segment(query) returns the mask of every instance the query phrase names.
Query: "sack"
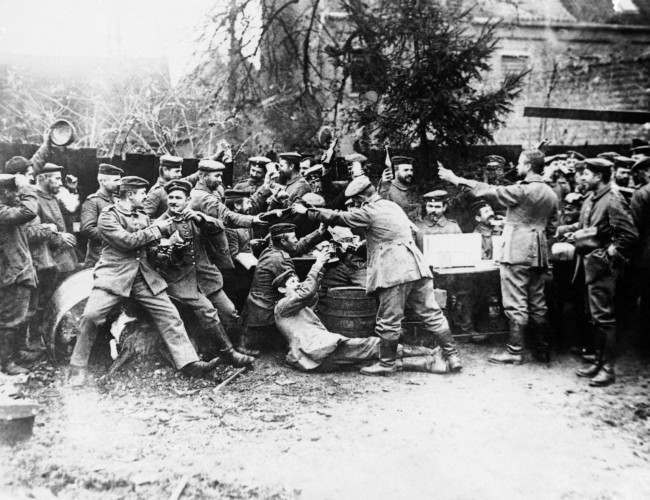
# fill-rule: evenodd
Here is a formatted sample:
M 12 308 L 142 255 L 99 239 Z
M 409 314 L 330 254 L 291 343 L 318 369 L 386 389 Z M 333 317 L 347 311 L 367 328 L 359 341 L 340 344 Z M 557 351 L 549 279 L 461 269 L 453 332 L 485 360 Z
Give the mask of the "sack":
M 574 243 L 576 252 L 582 255 L 585 255 L 601 247 L 600 241 L 598 240 L 597 233 L 598 235 L 597 227 L 591 227 L 589 228 L 581 229 L 574 232 Z

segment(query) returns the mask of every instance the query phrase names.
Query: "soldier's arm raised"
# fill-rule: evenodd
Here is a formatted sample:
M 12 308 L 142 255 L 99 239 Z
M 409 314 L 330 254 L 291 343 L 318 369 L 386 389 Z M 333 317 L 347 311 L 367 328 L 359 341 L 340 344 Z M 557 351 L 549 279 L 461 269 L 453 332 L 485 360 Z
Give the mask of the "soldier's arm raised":
M 115 213 L 110 208 L 102 211 L 98 221 L 98 227 L 101 237 L 109 245 L 121 250 L 134 250 L 160 240 L 163 236 L 164 227 L 168 227 L 169 222 L 162 221 L 145 228 L 131 232 L 127 231 L 120 223 Z
M 343 211 L 319 208 L 309 208 L 306 213 L 310 219 L 326 223 L 332 225 L 341 225 L 353 228 L 363 228 L 368 227 L 371 223 L 371 216 L 368 207 L 365 206 L 360 208 L 353 208 L 348 211 Z

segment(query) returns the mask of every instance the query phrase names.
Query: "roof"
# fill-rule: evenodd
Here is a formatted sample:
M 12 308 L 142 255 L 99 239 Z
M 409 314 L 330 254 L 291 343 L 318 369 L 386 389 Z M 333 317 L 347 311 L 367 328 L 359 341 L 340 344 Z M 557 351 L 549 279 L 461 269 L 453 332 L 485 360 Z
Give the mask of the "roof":
M 474 15 L 503 19 L 507 21 L 518 22 L 550 21 L 559 22 L 573 22 L 577 20 L 564 6 L 562 0 L 546 0 L 542 1 L 536 0 L 478 0 Z

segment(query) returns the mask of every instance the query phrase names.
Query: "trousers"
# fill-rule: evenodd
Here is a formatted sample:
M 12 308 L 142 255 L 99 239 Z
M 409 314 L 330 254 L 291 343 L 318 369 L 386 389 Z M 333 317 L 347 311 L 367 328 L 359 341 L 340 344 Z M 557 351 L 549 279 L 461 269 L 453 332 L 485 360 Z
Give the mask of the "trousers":
M 500 267 L 500 275 L 503 305 L 506 317 L 512 322 L 521 325 L 527 325 L 530 320 L 537 323 L 542 323 L 546 320 L 547 309 L 544 291 L 546 270 L 542 268 L 535 268 L 525 265 L 502 263 Z
M 0 288 L 0 365 L 4 368 L 5 364 L 16 354 L 18 347 L 20 328 L 26 322 L 30 296 L 33 289 L 21 284 L 14 284 Z
M 223 289 L 209 295 L 208 297 L 209 301 L 216 309 L 221 320 L 228 331 L 239 326 L 241 319 L 236 307 L 230 299 Z
M 608 361 L 613 361 L 616 356 L 616 333 L 617 329 L 616 322 L 615 306 L 616 298 L 616 285 L 618 277 L 616 273 L 606 273 L 601 275 L 586 286 L 587 300 L 590 318 L 595 330 L 596 338 L 596 346 L 603 354 L 604 358 Z
M 169 350 L 177 370 L 188 364 L 200 360 L 191 342 L 178 312 L 165 291 L 155 296 L 139 273 L 132 286 L 131 297 L 147 310 Z M 80 333 L 78 337 L 71 357 L 70 365 L 86 368 L 97 333 L 96 327 L 103 323 L 107 314 L 123 298 L 101 289 L 94 288 L 89 297 L 80 324 Z
M 405 308 L 408 306 L 416 317 L 422 321 L 424 327 L 434 338 L 441 347 L 445 354 L 455 354 L 457 351 L 446 319 L 435 299 L 432 279 L 428 278 L 421 279 L 387 288 L 378 289 L 377 293 L 379 301 L 376 326 L 375 330 L 378 336 L 383 340 L 391 342 L 397 342 L 401 334 Z

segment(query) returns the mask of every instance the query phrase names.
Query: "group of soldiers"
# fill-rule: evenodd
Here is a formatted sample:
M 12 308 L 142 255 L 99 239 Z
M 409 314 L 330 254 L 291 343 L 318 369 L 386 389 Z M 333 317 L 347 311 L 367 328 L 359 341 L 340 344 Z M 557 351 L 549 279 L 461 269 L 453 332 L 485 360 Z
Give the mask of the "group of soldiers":
M 183 178 L 181 157 L 160 156 L 158 181 L 151 187 L 145 179 L 127 175 L 115 165 L 100 164 L 98 174 L 99 189 L 80 204 L 72 182 L 63 186 L 62 167 L 48 161 L 47 140 L 31 160 L 17 156 L 8 161 L 0 178 L 0 253 L 3 271 L 0 283 L 0 350 L 3 373 L 22 374 L 43 349 L 39 342 L 42 311 L 61 278 L 81 266 L 93 267 L 93 287 L 85 307 L 70 362 L 70 383 L 83 386 L 93 344 L 110 311 L 127 299 L 145 308 L 167 346 L 175 367 L 190 376 L 208 375 L 221 359 L 240 367 L 252 364 L 267 341 L 280 337 L 287 347 L 286 362 L 305 371 L 355 364 L 367 375 L 387 375 L 401 369 L 458 374 L 463 367 L 448 322 L 434 296 L 432 273 L 422 253 L 426 235 L 461 233 L 461 226 L 447 216 L 450 195 L 443 189 L 417 194 L 413 158 L 396 155 L 376 185 L 368 178 L 366 159 L 358 154 L 348 162 L 348 179 L 338 179 L 326 153 L 320 163 L 295 152 L 280 153 L 275 159 L 257 155 L 248 160 L 248 177 L 227 190 L 223 184 L 224 164 L 216 159 L 200 159 L 197 172 Z M 545 292 L 553 242 L 564 242 L 576 250 L 571 257 L 583 276 L 590 316 L 597 336 L 595 357 L 578 375 L 590 377 L 592 385 L 606 385 L 614 381 L 616 322 L 614 306 L 619 273 L 631 260 L 644 269 L 647 242 L 650 164 L 646 145 L 630 158 L 614 155 L 583 159 L 572 153 L 548 158 L 538 150 L 524 150 L 515 169 L 520 181 L 504 186 L 495 183 L 506 164 L 503 157 L 489 156 L 482 181 L 462 178 L 440 165 L 439 180 L 458 186 L 457 195 L 467 197 L 473 231 L 481 235 L 483 259 L 493 258 L 493 235 L 502 235 L 500 273 L 503 308 L 510 325 L 506 349 L 489 358 L 494 363 L 520 364 L 528 360 L 528 348 L 536 360 L 549 360 L 549 329 Z M 329 286 L 359 285 L 378 300 L 375 336 L 358 340 L 328 331 L 317 314 L 317 300 Z M 176 305 L 190 309 L 201 330 L 219 346 L 219 355 L 203 357 L 192 342 Z M 435 340 L 435 349 L 399 344 L 406 309 Z M 299 279 L 293 258 L 310 252 L 314 262 L 304 281 Z M 79 263 L 74 223 L 78 213 L 78 232 L 87 240 L 83 265 Z M 648 287 L 640 292 L 642 301 L 648 301 Z

